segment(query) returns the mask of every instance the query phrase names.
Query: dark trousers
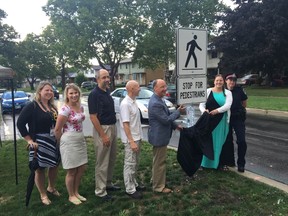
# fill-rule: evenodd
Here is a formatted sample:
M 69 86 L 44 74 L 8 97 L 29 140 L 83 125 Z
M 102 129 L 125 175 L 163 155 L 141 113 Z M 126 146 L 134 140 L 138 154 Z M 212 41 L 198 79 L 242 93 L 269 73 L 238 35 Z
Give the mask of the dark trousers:
M 233 131 L 235 132 L 236 136 L 236 142 L 238 147 L 237 150 L 238 159 L 237 160 L 237 165 L 240 167 L 245 167 L 245 162 L 246 164 L 245 158 L 247 147 L 245 136 L 245 121 L 244 121 L 237 116 L 235 117 L 231 116 L 230 123 L 229 133 L 228 134 L 225 142 L 222 148 L 222 150 L 220 158 L 220 165 L 236 166 L 235 165 L 234 152 L 233 135 Z
M 235 132 L 236 136 L 236 142 L 238 146 L 237 150 L 238 156 L 237 163 L 238 167 L 245 167 L 245 162 L 246 164 L 245 158 L 247 147 L 245 135 L 245 130 L 246 130 L 245 126 L 245 122 L 241 119 L 237 118 L 233 118 L 233 115 L 230 120 L 230 121 L 231 130 L 232 128 Z M 232 134 L 232 129 L 231 131 L 231 136 Z M 233 141 L 233 137 L 232 135 L 232 139 Z

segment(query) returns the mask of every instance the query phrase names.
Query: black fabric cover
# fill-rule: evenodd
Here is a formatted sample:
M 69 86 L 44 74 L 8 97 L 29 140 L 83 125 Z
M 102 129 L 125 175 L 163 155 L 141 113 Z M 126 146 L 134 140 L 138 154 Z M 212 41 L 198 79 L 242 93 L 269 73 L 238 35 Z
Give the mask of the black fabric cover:
M 210 120 L 210 116 L 208 112 L 204 112 L 198 120 L 195 125 L 189 128 L 183 128 L 180 133 L 179 145 L 178 146 L 177 159 L 182 168 L 188 176 L 192 176 L 196 172 L 200 166 L 202 161 L 203 154 L 212 161 L 214 158 L 213 148 L 212 133 L 212 129 L 209 124 Z

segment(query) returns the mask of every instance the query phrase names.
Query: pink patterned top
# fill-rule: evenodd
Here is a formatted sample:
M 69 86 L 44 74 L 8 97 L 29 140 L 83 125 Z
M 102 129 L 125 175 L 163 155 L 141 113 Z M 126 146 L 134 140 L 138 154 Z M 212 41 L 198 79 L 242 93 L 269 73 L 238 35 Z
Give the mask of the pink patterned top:
M 72 132 L 74 131 L 81 132 L 83 128 L 82 122 L 85 120 L 84 109 L 82 105 L 81 108 L 81 112 L 76 112 L 69 107 L 68 105 L 63 105 L 59 112 L 59 115 L 62 115 L 68 117 L 67 121 L 64 126 L 63 128 L 63 132 Z

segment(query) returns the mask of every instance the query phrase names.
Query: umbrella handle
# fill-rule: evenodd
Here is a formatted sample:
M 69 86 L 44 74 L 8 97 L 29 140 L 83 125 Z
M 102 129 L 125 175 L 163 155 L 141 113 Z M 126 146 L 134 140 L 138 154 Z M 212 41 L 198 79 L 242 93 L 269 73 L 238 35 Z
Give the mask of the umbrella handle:
M 37 149 L 32 148 L 34 149 L 34 153 L 33 157 L 36 158 L 37 156 Z M 27 150 L 30 150 L 30 144 L 27 144 L 26 147 Z

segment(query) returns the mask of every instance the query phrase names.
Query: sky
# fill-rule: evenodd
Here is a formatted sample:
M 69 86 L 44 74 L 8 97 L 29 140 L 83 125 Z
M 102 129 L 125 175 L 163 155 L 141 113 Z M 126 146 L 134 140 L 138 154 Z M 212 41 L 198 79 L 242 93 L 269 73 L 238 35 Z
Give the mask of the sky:
M 7 16 L 2 22 L 14 27 L 16 31 L 20 34 L 21 40 L 23 40 L 28 33 L 40 34 L 45 27 L 49 24 L 49 19 L 46 15 L 42 10 L 42 6 L 46 5 L 49 0 L 0 0 L 0 8 L 6 12 Z
M 23 40 L 28 33 L 40 34 L 45 27 L 49 24 L 49 19 L 46 15 L 42 10 L 42 6 L 46 5 L 49 0 L 0 0 L 0 8 L 5 11 L 8 16 L 2 22 L 14 27 L 16 31 L 20 34 L 20 39 Z M 231 5 L 231 0 L 223 0 L 227 5 Z

